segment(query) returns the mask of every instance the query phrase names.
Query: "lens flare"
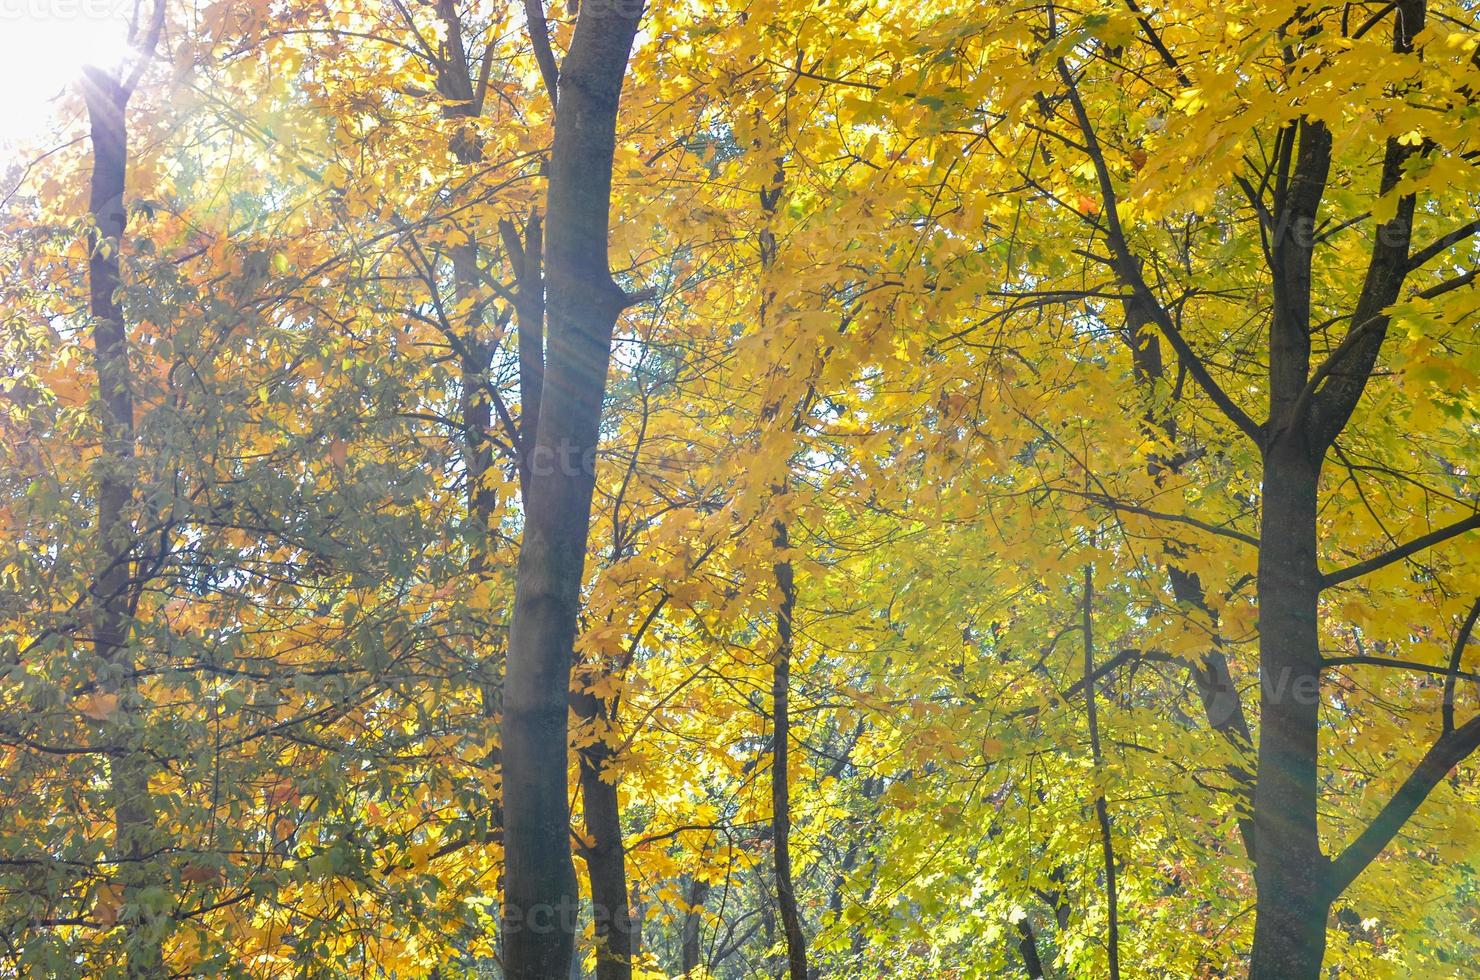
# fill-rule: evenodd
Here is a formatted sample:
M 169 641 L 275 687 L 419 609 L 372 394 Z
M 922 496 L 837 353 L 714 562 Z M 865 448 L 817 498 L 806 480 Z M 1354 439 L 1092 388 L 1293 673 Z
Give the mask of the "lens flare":
M 0 102 L 0 143 L 13 144 L 43 137 L 47 129 L 58 119 L 67 94 L 74 93 L 84 65 L 117 65 L 127 53 L 127 25 L 131 4 L 117 0 L 0 0 L 0 91 L 6 94 Z

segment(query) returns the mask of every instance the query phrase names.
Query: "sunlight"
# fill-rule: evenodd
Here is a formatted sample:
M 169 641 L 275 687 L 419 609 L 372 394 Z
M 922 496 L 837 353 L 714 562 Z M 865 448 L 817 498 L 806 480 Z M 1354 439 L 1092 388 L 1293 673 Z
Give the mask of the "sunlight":
M 15 144 L 38 136 L 56 116 L 59 102 L 87 64 L 107 65 L 119 62 L 125 51 L 127 5 L 119 0 L 0 0 L 0 92 L 5 93 L 0 105 L 0 144 Z

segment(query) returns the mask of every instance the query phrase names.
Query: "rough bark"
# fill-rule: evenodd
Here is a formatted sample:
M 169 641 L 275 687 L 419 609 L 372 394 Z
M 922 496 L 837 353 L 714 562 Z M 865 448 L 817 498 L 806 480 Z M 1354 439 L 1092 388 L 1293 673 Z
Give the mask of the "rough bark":
M 571 963 L 579 899 L 571 853 L 568 787 L 568 695 L 594 483 L 594 464 L 613 328 L 628 299 L 611 278 L 607 256 L 612 162 L 619 95 L 642 7 L 639 2 L 583 4 L 560 77 L 560 97 L 550 164 L 546 233 L 547 353 L 538 432 L 530 453 L 528 504 L 518 563 L 505 688 L 503 753 L 506 848 L 504 903 L 504 966 L 509 980 L 553 980 L 565 977 Z
M 1261 725 L 1254 816 L 1259 852 L 1255 867 L 1257 897 L 1251 980 L 1315 980 L 1324 954 L 1328 902 L 1324 895 L 1326 860 L 1320 850 L 1317 831 L 1319 683 L 1320 663 L 1317 609 L 1319 581 L 1316 553 L 1317 486 L 1319 465 L 1302 439 L 1285 437 L 1266 453 L 1258 579 Z

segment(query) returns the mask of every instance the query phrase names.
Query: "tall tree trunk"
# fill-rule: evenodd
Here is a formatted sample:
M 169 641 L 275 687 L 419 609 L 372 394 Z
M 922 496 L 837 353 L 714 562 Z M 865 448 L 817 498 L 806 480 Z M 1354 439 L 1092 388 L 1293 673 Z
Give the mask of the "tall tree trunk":
M 637 0 L 583 4 L 560 76 L 560 98 L 550 165 L 546 236 L 547 302 L 547 352 L 538 432 L 530 456 L 528 502 L 518 564 L 506 678 L 503 745 L 506 854 L 504 901 L 504 963 L 509 980 L 555 980 L 566 977 L 572 957 L 579 899 L 572 861 L 568 788 L 568 705 L 571 668 L 595 474 L 595 456 L 613 329 L 628 299 L 611 278 L 607 257 L 612 163 L 620 91 L 641 11 Z
M 106 674 L 102 688 L 117 697 L 117 707 L 107 723 L 108 740 L 120 748 L 111 756 L 109 793 L 115 824 L 113 858 L 122 890 L 121 924 L 126 938 L 126 975 L 132 979 L 163 976 L 162 947 L 163 921 L 141 908 L 141 893 L 151 883 L 150 856 L 155 850 L 153 816 L 148 784 L 152 765 L 139 744 L 144 726 L 135 665 L 129 645 L 137 584 L 133 582 L 134 532 L 128 509 L 134 497 L 135 424 L 128 333 L 118 295 L 122 283 L 120 257 L 126 223 L 125 190 L 128 157 L 126 111 L 135 79 L 126 81 L 110 72 L 88 68 L 83 84 L 94 153 L 88 204 L 93 225 L 89 243 L 89 299 L 103 440 L 98 465 L 98 566 L 93 585 L 93 645 Z
M 597 949 L 596 980 L 631 980 L 632 958 L 638 948 L 635 922 L 630 910 L 617 783 L 613 774 L 602 775 L 616 757 L 613 747 L 604 737 L 579 752 L 579 771 L 586 835 L 589 842 L 580 849 L 587 868 L 593 908 L 593 920 Z M 571 697 L 577 717 L 605 728 L 610 715 L 608 704 L 585 690 Z
M 692 883 L 685 900 L 690 907 L 685 915 L 682 928 L 680 971 L 686 978 L 700 967 L 702 915 L 698 907 L 703 905 L 710 887 L 707 883 L 696 878 Z
M 1311 239 L 1330 166 L 1331 136 L 1323 125 L 1306 120 L 1298 125 L 1299 146 L 1271 255 L 1274 308 L 1269 331 L 1269 433 L 1263 447 L 1263 487 L 1257 586 L 1259 608 L 1260 728 L 1254 810 L 1258 857 L 1255 868 L 1257 898 L 1251 977 L 1255 980 L 1315 980 L 1323 957 L 1327 904 L 1322 900 L 1325 858 L 1320 850 L 1316 823 L 1320 661 L 1317 607 L 1320 587 L 1316 534 L 1318 485 L 1323 449 L 1311 444 L 1302 397 L 1310 369 Z
M 774 656 L 772 692 L 773 735 L 772 794 L 773 812 L 772 823 L 777 901 L 786 941 L 788 967 L 791 980 L 808 980 L 806 943 L 794 887 L 790 849 L 791 822 L 789 788 L 789 689 L 791 662 L 794 645 L 793 628 L 796 594 L 793 566 L 787 558 L 775 562 L 774 573 L 780 597 L 777 621 L 777 644 Z M 774 543 L 779 552 L 789 546 L 787 524 L 779 519 L 774 526 Z
M 1333 137 L 1323 124 L 1302 119 L 1294 170 L 1279 208 L 1271 255 L 1274 308 L 1270 327 L 1269 414 L 1263 449 L 1262 517 L 1257 575 L 1261 686 L 1261 724 L 1254 815 L 1257 841 L 1255 930 L 1250 973 L 1252 980 L 1314 980 L 1320 975 L 1329 910 L 1342 884 L 1334 888 L 1330 861 L 1321 850 L 1318 832 L 1320 683 L 1321 660 L 1318 603 L 1323 586 L 1318 557 L 1317 523 L 1320 473 L 1326 453 L 1351 417 L 1376 363 L 1388 323 L 1387 309 L 1398 299 L 1406 273 L 1415 202 L 1411 194 L 1399 198 L 1395 215 L 1379 228 L 1347 335 L 1312 374 L 1310 341 L 1313 237 L 1330 167 Z M 1406 0 L 1396 5 L 1393 52 L 1412 52 L 1412 39 L 1424 28 L 1424 0 Z M 1413 148 L 1388 139 L 1378 186 L 1383 194 L 1394 191 Z
M 1319 465 L 1302 439 L 1295 437 L 1279 440 L 1266 454 L 1258 584 L 1261 679 L 1261 726 L 1254 816 L 1259 849 L 1255 870 L 1257 894 L 1252 980 L 1313 980 L 1319 973 L 1325 945 L 1325 927 L 1330 904 L 1324 889 L 1327 861 L 1319 846 L 1317 827 L 1319 684 L 1320 661 L 1317 604 L 1320 585 L 1316 554 L 1316 514 Z

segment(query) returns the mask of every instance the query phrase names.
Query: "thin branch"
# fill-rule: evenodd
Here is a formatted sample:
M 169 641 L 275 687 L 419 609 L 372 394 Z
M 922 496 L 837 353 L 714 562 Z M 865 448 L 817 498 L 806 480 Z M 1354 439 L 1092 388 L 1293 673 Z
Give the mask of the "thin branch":
M 1461 288 L 1473 282 L 1480 273 L 1480 268 L 1477 268 L 1428 288 L 1417 292 L 1415 296 L 1422 299 L 1433 299 L 1455 289 Z
M 133 93 L 147 68 L 149 60 L 155 52 L 164 26 L 165 16 L 165 0 L 156 0 L 152 17 L 145 36 L 142 41 L 130 36 L 130 42 L 134 42 L 135 50 L 139 60 L 129 75 L 120 82 L 120 89 L 123 97 L 126 101 Z
M 1192 87 L 1192 82 L 1175 57 L 1167 47 L 1143 11 L 1134 0 L 1125 0 L 1126 5 L 1136 16 L 1137 22 L 1147 36 L 1148 41 L 1164 62 L 1174 73 L 1178 81 L 1186 88 Z
M 1416 662 L 1370 655 L 1352 655 L 1339 657 L 1323 658 L 1322 663 L 1323 668 L 1329 668 L 1352 665 L 1362 665 L 1440 675 L 1445 675 L 1450 672 L 1444 667 Z M 1457 672 L 1457 677 L 1480 682 L 1480 674 L 1465 672 Z
M 1217 525 L 1189 516 L 1158 511 L 1124 502 L 1105 495 L 1061 489 L 1059 491 L 1077 496 L 1082 496 L 1111 510 L 1135 514 L 1157 520 L 1163 520 L 1188 525 L 1212 534 L 1232 539 L 1257 547 L 1259 543 L 1258 537 L 1234 529 Z

